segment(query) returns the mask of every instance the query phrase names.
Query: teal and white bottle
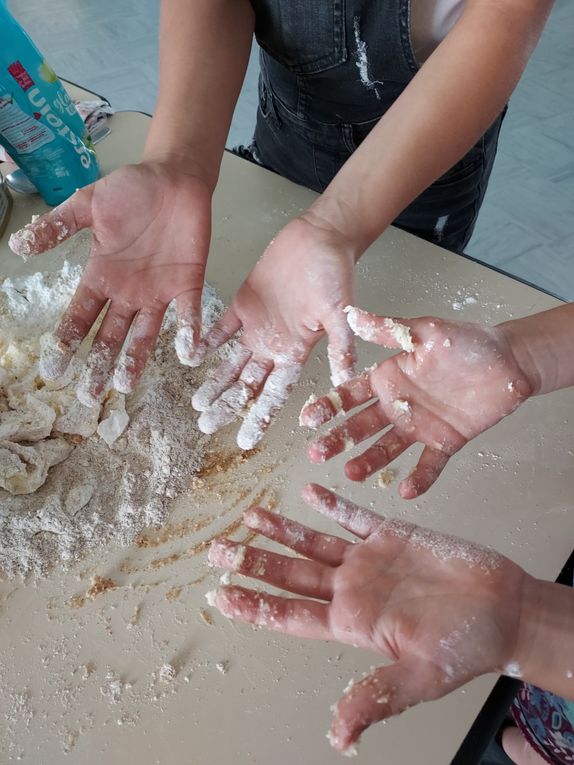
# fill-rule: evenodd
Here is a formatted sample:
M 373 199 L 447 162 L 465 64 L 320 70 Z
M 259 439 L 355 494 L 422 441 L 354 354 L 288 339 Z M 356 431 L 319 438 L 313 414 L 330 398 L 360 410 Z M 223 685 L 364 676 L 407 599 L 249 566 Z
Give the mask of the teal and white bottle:
M 0 143 L 34 184 L 48 205 L 56 205 L 64 201 L 78 189 L 95 181 L 99 175 L 99 168 L 95 152 L 82 120 L 62 84 L 29 37 L 7 9 L 6 0 L 0 0 Z

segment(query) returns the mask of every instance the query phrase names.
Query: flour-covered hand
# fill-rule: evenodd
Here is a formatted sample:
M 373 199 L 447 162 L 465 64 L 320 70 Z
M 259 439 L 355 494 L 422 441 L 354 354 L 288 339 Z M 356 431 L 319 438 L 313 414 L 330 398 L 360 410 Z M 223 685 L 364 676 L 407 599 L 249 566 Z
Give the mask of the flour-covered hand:
M 416 442 L 422 442 L 424 448 L 416 466 L 399 486 L 401 497 L 408 499 L 421 495 L 433 485 L 451 457 L 469 441 L 514 411 L 532 392 L 532 384 L 515 359 L 511 345 L 501 327 L 487 327 L 432 318 L 401 320 L 379 317 L 353 307 L 346 313 L 354 331 L 365 340 L 402 351 L 303 408 L 300 419 L 303 425 L 315 428 L 329 421 L 340 411 L 346 412 L 370 402 L 367 406 L 313 442 L 307 451 L 313 462 L 323 462 L 377 434 L 382 434 L 366 451 L 346 463 L 345 472 L 350 479 L 360 481 L 386 466 Z
M 158 336 L 166 308 L 172 299 L 176 299 L 179 323 L 178 354 L 184 364 L 194 351 L 200 335 L 201 297 L 210 236 L 211 192 L 205 181 L 160 162 L 147 162 L 121 168 L 91 185 L 80 190 L 67 201 L 13 235 L 9 243 L 15 253 L 26 257 L 39 255 L 82 229 L 91 229 L 93 237 L 91 253 L 78 288 L 53 337 L 45 346 L 39 368 L 45 378 L 57 378 L 64 373 L 78 347 L 105 309 L 105 314 L 94 340 L 78 389 L 78 398 L 87 405 L 95 405 L 101 397 L 115 368 L 114 385 L 120 392 L 129 393 L 135 388 Z
M 239 417 L 245 416 L 237 437 L 238 446 L 251 450 L 260 440 L 273 418 L 284 405 L 312 349 L 326 331 L 329 340 L 328 353 L 333 383 L 340 384 L 354 375 L 354 339 L 343 310 L 353 296 L 353 269 L 356 255 L 352 246 L 333 229 L 322 227 L 319 221 L 301 217 L 290 222 L 270 245 L 238 291 L 230 307 L 204 338 L 192 363 L 199 365 L 208 354 L 240 332 L 239 338 L 225 361 L 212 372 L 193 397 L 193 405 L 201 414 L 197 423 L 203 432 L 212 433 Z
M 307 485 L 302 495 L 309 505 L 359 538 L 355 543 L 320 532 L 262 508 L 251 508 L 244 516 L 245 524 L 252 530 L 293 550 L 298 558 L 221 539 L 213 542 L 209 552 L 209 563 L 262 581 L 296 595 L 292 598 L 232 585 L 218 588 L 208 599 L 227 617 L 253 623 L 297 637 L 331 640 L 372 651 L 392 661 L 351 686 L 335 707 L 330 739 L 336 749 L 348 753 L 365 729 L 420 702 L 440 698 L 480 674 L 521 665 L 529 650 L 529 639 L 519 640 L 522 595 L 534 580 L 510 560 L 487 548 L 404 522 L 385 519 L 317 485 Z

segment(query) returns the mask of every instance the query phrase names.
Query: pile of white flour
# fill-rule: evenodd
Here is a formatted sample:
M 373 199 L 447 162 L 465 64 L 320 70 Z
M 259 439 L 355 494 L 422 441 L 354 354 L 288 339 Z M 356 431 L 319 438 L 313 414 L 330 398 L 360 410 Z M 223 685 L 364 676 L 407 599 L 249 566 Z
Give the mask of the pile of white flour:
M 53 330 L 79 282 L 82 268 L 65 263 L 61 271 L 5 280 L 0 287 L 0 573 L 9 576 L 47 573 L 56 562 L 70 562 L 81 558 L 89 548 L 112 540 L 128 546 L 145 526 L 159 526 L 166 520 L 170 501 L 188 486 L 201 465 L 206 439 L 195 426 L 197 416 L 191 405 L 191 397 L 205 373 L 179 364 L 173 345 L 175 330 L 175 312 L 170 306 L 157 347 L 139 389 L 127 398 L 112 391 L 101 408 L 85 408 L 75 398 L 75 385 L 82 363 L 76 360 L 63 378 L 55 383 L 44 382 L 37 371 L 42 335 Z M 203 323 L 209 327 L 224 308 L 211 287 L 205 286 L 203 302 Z

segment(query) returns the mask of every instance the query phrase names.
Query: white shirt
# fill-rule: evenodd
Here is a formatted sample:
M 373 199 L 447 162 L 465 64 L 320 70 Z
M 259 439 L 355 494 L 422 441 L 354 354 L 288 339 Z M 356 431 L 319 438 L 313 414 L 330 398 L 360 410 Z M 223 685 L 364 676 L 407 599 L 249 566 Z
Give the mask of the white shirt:
M 461 15 L 465 4 L 465 0 L 411 0 L 411 39 L 416 59 L 419 63 L 423 63 L 450 31 Z

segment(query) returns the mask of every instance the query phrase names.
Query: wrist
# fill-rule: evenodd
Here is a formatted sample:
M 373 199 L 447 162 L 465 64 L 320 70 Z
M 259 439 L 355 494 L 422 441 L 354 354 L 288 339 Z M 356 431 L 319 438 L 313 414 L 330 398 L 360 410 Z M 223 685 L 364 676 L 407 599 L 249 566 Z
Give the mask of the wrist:
M 544 363 L 540 356 L 541 349 L 528 330 L 528 326 L 524 326 L 521 320 L 512 320 L 498 325 L 495 329 L 502 337 L 509 348 L 516 363 L 527 382 L 531 391 L 530 395 L 536 395 L 541 392 L 543 385 Z
M 349 251 L 355 263 L 358 261 L 370 243 L 365 242 L 352 219 L 352 210 L 345 202 L 333 197 L 322 195 L 307 211 L 299 217 L 324 235 L 331 235 L 339 240 L 347 251 Z
M 517 363 L 530 383 L 533 395 L 546 393 L 574 385 L 574 302 L 536 314 L 500 324 L 496 328 L 506 339 Z
M 213 194 L 214 189 L 202 168 L 192 162 L 181 162 L 179 155 L 166 153 L 164 154 L 146 153 L 143 158 L 141 164 L 149 168 L 160 179 L 168 179 L 178 187 L 179 185 L 188 187 L 192 184 L 196 190 L 201 189 L 204 194 L 209 196 L 210 201 Z
M 521 679 L 558 695 L 574 699 L 574 660 L 572 654 L 572 644 L 574 633 L 574 590 L 566 586 L 528 576 L 525 581 L 522 595 L 520 621 L 516 646 L 512 659 L 512 666 Z M 506 670 L 505 674 L 514 674 Z
M 201 182 L 209 189 L 210 194 L 213 194 L 217 180 L 217 173 L 215 173 L 203 162 L 197 159 L 192 152 L 177 150 L 172 150 L 168 147 L 156 147 L 146 145 L 142 160 L 144 164 L 163 168 L 168 171 L 178 175 L 191 177 Z

